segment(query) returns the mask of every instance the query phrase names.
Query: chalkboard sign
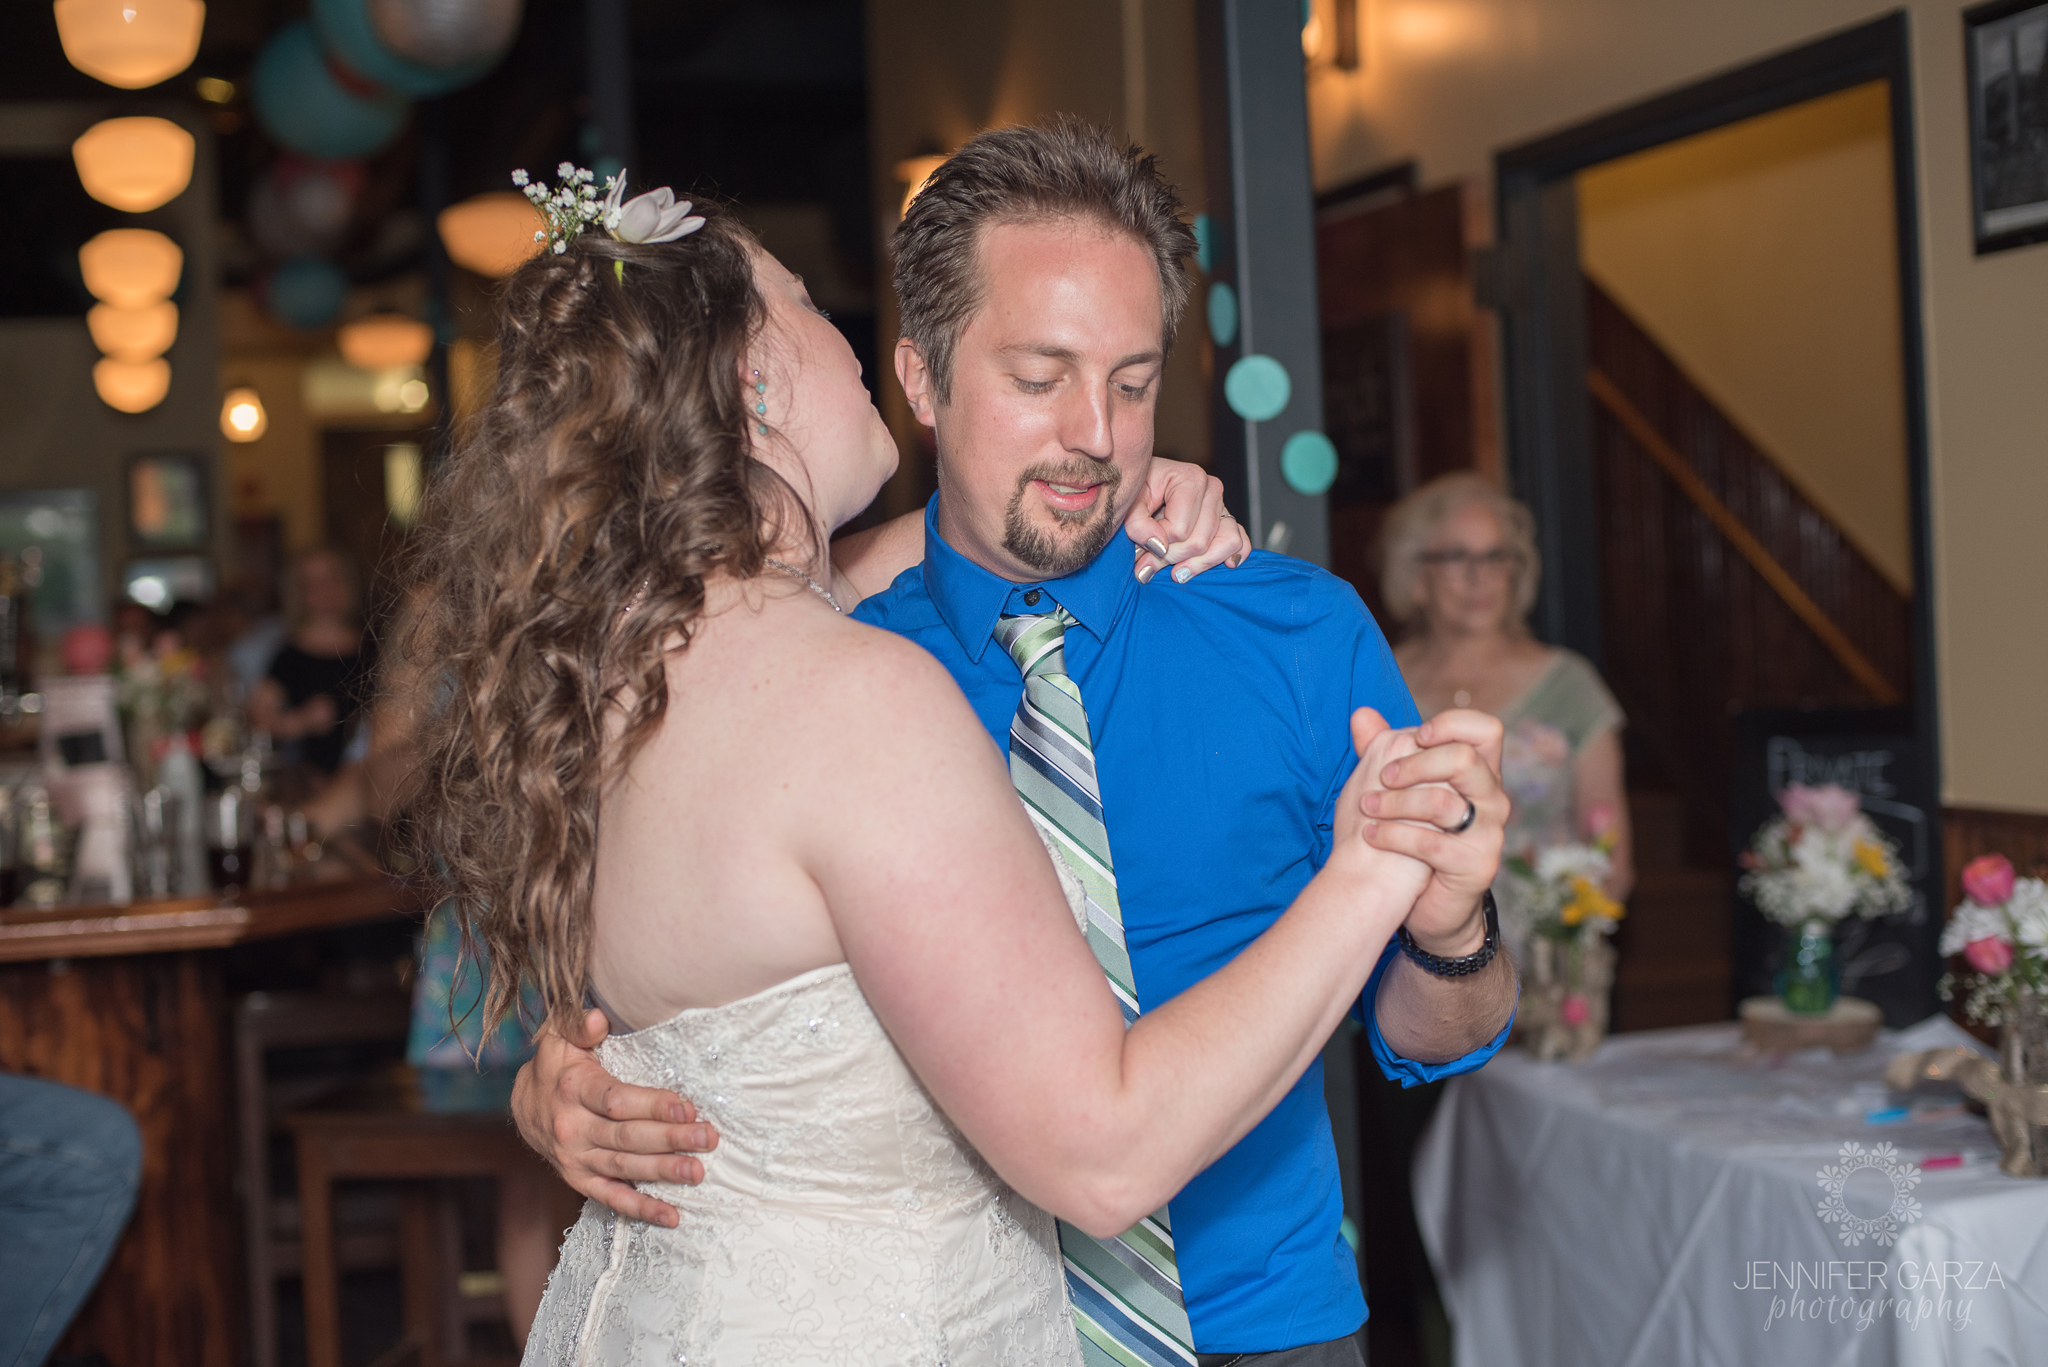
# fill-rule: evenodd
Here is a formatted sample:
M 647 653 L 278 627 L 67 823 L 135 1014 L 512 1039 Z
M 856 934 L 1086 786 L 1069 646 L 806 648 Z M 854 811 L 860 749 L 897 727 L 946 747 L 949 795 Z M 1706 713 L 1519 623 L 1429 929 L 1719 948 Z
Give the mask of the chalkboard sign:
M 1914 889 L 1913 905 L 1899 916 L 1873 921 L 1849 918 L 1837 928 L 1836 947 L 1843 974 L 1843 993 L 1870 999 L 1883 1009 L 1887 1026 L 1900 1029 L 1940 1010 L 1935 985 L 1943 968 L 1938 952 L 1943 890 L 1938 800 L 1931 754 L 1914 731 L 1910 711 L 1900 709 L 1752 710 L 1737 715 L 1731 779 L 1731 853 L 1739 859 L 1758 827 L 1778 813 L 1778 794 L 1790 783 L 1841 785 L 1861 795 L 1864 812 L 1896 844 Z M 1770 994 L 1784 947 L 1782 929 L 1762 916 L 1738 888 L 1734 895 L 1733 984 L 1737 998 Z

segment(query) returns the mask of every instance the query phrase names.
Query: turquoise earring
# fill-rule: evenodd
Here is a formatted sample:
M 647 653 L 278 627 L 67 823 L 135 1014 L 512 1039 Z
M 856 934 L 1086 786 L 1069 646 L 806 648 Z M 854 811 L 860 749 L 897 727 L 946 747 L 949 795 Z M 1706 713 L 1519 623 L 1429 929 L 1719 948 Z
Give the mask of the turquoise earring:
M 757 396 L 766 394 L 767 385 L 757 368 L 751 371 L 754 382 L 753 389 Z M 754 407 L 754 411 L 757 417 L 764 416 L 767 410 L 766 402 L 757 400 Z M 768 428 L 765 423 L 757 423 L 757 434 L 764 436 L 768 434 Z

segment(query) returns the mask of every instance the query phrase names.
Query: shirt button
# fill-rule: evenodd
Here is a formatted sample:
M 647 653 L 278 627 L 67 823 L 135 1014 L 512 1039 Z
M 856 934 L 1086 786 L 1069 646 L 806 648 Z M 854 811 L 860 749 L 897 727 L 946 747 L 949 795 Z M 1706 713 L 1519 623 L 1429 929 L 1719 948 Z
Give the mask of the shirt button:
M 1026 606 L 1031 607 L 1037 606 L 1041 600 L 1042 595 L 1039 590 L 1034 589 L 1026 592 L 1023 596 L 1023 601 Z

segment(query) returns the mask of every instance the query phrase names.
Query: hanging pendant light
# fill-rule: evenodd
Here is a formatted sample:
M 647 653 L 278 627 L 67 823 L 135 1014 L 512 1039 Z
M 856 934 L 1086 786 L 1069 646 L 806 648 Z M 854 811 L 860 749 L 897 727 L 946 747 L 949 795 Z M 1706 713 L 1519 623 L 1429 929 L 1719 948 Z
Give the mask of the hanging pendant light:
M 190 183 L 196 144 L 192 134 L 170 120 L 154 117 L 122 117 L 99 122 L 78 138 L 71 147 L 81 183 L 92 198 L 125 212 L 142 213 L 159 207 L 183 192 Z
M 126 308 L 137 308 L 168 298 L 177 288 L 182 268 L 182 250 L 164 234 L 147 229 L 113 229 L 98 234 L 79 249 L 79 262 L 86 287 L 98 300 Z
M 473 272 L 494 278 L 505 278 L 542 248 L 534 235 L 544 227 L 540 214 L 525 196 L 511 192 L 483 193 L 440 212 L 436 227 L 451 260 Z
M 177 336 L 178 310 L 168 299 L 138 307 L 124 308 L 105 303 L 97 304 L 87 315 L 88 327 L 95 345 L 104 354 L 117 360 L 135 362 L 151 360 L 166 353 Z
M 197 55 L 206 8 L 199 0 L 54 0 L 55 19 L 65 56 L 75 68 L 107 84 L 128 90 L 153 86 L 186 69 Z
M 425 322 L 398 314 L 378 314 L 359 319 L 341 326 L 337 340 L 344 359 L 359 369 L 378 371 L 420 365 L 430 356 L 434 338 L 432 328 Z
M 108 406 L 127 413 L 143 413 L 163 401 L 170 384 L 171 374 L 169 364 L 161 358 L 145 361 L 125 361 L 107 357 L 96 362 L 93 372 L 94 385 L 99 396 Z
M 253 442 L 261 437 L 267 429 L 267 415 L 257 392 L 253 388 L 239 387 L 229 391 L 223 401 L 220 423 L 223 434 L 231 441 L 241 443 Z

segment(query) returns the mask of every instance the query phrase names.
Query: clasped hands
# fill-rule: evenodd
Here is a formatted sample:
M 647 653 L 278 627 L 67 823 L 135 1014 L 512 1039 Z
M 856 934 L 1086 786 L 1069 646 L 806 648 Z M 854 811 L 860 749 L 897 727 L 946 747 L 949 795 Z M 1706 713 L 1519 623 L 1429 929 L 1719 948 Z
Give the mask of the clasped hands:
M 1372 848 L 1405 856 L 1428 868 L 1428 878 L 1403 924 L 1419 948 L 1449 958 L 1475 953 L 1484 943 L 1483 896 L 1497 874 L 1511 805 L 1500 780 L 1504 728 L 1495 716 L 1468 709 L 1449 709 L 1415 728 L 1394 729 L 1373 709 L 1363 708 L 1352 715 L 1352 739 L 1361 761 L 1340 802 L 1356 802 L 1355 814 L 1340 810 L 1336 829 L 1340 839 L 1354 831 Z
M 1404 923 L 1420 948 L 1452 957 L 1475 952 L 1485 940 L 1480 900 L 1497 870 L 1509 804 L 1499 779 L 1503 728 L 1495 718 L 1472 710 L 1447 711 L 1416 728 L 1395 730 L 1373 709 L 1360 709 L 1352 718 L 1353 742 L 1362 760 L 1340 799 L 1338 839 L 1360 838 L 1374 849 L 1416 860 L 1428 873 Z M 518 1073 L 511 1107 L 524 1139 L 555 1166 L 570 1187 L 623 1215 L 670 1228 L 679 1223 L 676 1208 L 632 1186 L 636 1183 L 696 1184 L 704 1179 L 701 1155 L 716 1149 L 718 1134 L 687 1099 L 668 1091 L 621 1083 L 602 1068 L 593 1052 L 608 1032 L 603 1012 L 590 1011 L 571 1036 L 542 1030 L 535 1057 Z M 1464 820 L 1468 800 L 1475 816 L 1459 834 L 1447 833 Z

